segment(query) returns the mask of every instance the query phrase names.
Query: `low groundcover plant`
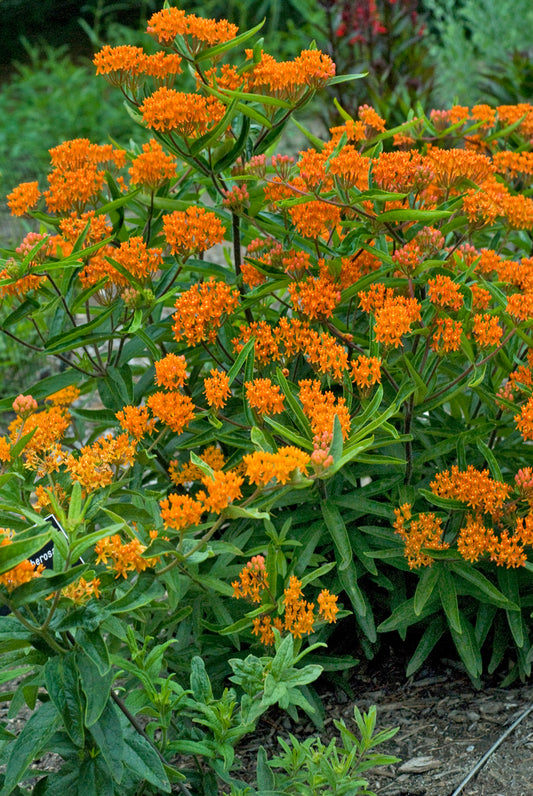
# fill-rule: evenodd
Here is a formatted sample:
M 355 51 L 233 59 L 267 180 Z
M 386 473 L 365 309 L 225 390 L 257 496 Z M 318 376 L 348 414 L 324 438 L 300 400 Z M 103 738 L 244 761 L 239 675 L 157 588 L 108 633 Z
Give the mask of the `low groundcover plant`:
M 59 771 L 41 776 L 32 792 L 40 796 L 77 783 L 86 794 L 215 793 L 223 786 L 244 793 L 234 748 L 273 704 L 297 718 L 301 709 L 321 728 L 322 706 L 312 686 L 322 672 L 351 668 L 356 644 L 371 658 L 382 634 L 393 630 L 417 643 L 407 671 L 414 672 L 448 633 L 474 683 L 506 659 L 513 677 L 530 675 L 529 608 L 533 594 L 528 556 L 533 539 L 531 444 L 533 437 L 533 294 L 532 105 L 462 108 L 413 114 L 392 130 L 372 107 L 362 106 L 320 141 L 294 118 L 319 90 L 359 76 L 336 76 L 332 59 L 312 47 L 286 63 L 265 52 L 257 29 L 242 32 L 225 20 L 207 20 L 167 5 L 149 19 L 148 32 L 161 48 L 151 55 L 134 46 L 104 47 L 95 57 L 96 71 L 123 95 L 126 113 L 153 136 L 142 147 L 71 140 L 52 148 L 48 187 L 23 182 L 7 196 L 11 212 L 38 222 L 14 251 L 1 250 L 1 331 L 12 340 L 60 363 L 58 371 L 0 403 L 4 422 L 0 445 L 0 603 L 1 671 L 12 718 L 27 704 L 33 713 L 18 736 L 0 727 L 5 767 L 0 796 L 23 792 L 32 761 L 51 750 L 64 760 Z M 339 726 L 343 747 L 285 741 L 281 758 L 258 760 L 258 792 L 369 794 L 363 771 L 392 760 L 368 751 L 391 734 L 374 733 L 375 714 L 355 714 L 361 740 Z M 298 157 L 275 152 L 280 138 L 291 123 L 310 141 Z M 354 637 L 351 655 L 320 654 L 339 623 Z M 31 344 L 16 335 L 22 320 L 36 330 Z M 44 568 L 39 551 L 53 543 L 53 568 Z

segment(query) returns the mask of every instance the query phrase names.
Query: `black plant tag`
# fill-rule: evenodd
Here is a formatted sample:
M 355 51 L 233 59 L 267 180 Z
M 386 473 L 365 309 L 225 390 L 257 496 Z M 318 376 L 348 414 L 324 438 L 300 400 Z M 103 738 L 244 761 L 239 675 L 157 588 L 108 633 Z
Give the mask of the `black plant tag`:
M 36 568 L 42 563 L 46 569 L 53 569 L 54 545 L 54 541 L 50 541 L 28 559 Z M 55 516 L 51 514 L 44 518 L 45 521 L 49 522 L 68 539 L 67 535 Z M 5 606 L 0 606 L 0 616 L 6 615 L 10 613 L 9 607 Z M 82 559 L 79 559 L 77 563 L 84 563 Z

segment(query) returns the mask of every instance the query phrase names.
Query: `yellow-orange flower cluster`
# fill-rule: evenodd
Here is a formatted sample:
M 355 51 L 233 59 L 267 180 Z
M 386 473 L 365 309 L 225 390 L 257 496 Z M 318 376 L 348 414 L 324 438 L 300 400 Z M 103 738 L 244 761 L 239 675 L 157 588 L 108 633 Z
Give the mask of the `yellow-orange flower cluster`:
M 142 557 L 142 553 L 146 550 L 146 546 L 141 543 L 136 537 L 125 543 L 117 533 L 116 535 L 105 537 L 96 543 L 95 550 L 97 557 L 97 563 L 103 563 L 108 569 L 116 572 L 116 578 L 120 577 L 127 578 L 129 572 L 142 572 L 149 568 L 154 567 L 159 561 L 158 557 L 150 558 Z M 149 534 L 153 538 L 157 537 L 157 532 L 153 531 Z
M 4 586 L 9 592 L 21 585 L 30 581 L 41 574 L 44 569 L 44 565 L 40 563 L 37 567 L 29 560 L 24 560 L 8 571 L 0 575 L 0 584 Z M 13 532 L 8 529 L 0 528 L 0 547 L 10 545 L 13 540 Z
M 297 470 L 304 474 L 310 461 L 310 456 L 303 451 L 291 446 L 281 447 L 276 453 L 259 451 L 243 456 L 243 462 L 245 469 L 245 473 L 250 483 L 260 486 L 267 486 L 273 479 L 282 484 L 289 482 Z
M 185 338 L 189 345 L 197 345 L 202 342 L 214 342 L 224 318 L 232 314 L 238 305 L 239 293 L 237 289 L 233 289 L 227 284 L 210 279 L 206 282 L 194 285 L 178 297 L 175 304 L 173 331 L 175 338 L 178 342 Z
M 194 254 L 199 255 L 216 244 L 223 242 L 224 238 L 225 228 L 215 214 L 202 207 L 190 207 L 185 211 L 175 211 L 171 214 L 163 216 L 163 225 L 165 238 L 173 253 L 179 256 L 190 256 Z

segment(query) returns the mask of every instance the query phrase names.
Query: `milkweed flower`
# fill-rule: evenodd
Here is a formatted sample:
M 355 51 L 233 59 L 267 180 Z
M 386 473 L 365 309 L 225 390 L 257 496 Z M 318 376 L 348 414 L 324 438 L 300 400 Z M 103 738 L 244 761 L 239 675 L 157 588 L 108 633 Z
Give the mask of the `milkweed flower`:
M 437 352 L 445 352 L 458 351 L 461 346 L 461 337 L 463 329 L 462 322 L 448 318 L 437 318 L 435 322 L 437 328 L 432 338 L 432 349 Z
M 171 248 L 172 253 L 181 256 L 199 255 L 216 244 L 223 242 L 226 229 L 214 213 L 206 211 L 204 207 L 190 207 L 185 211 L 175 211 L 171 214 L 163 215 L 163 226 L 165 239 Z
M 304 412 L 309 419 L 313 435 L 321 435 L 325 433 L 332 436 L 335 414 L 338 418 L 341 426 L 344 441 L 348 437 L 350 429 L 350 415 L 343 397 L 336 398 L 331 391 L 322 391 L 320 382 L 316 380 L 303 380 L 298 383 L 300 390 L 299 396 Z
M 450 545 L 442 540 L 443 531 L 441 519 L 432 513 L 420 513 L 417 519 L 412 519 L 411 504 L 404 504 L 399 508 L 394 510 L 396 519 L 393 524 L 396 533 L 400 535 L 405 545 L 405 555 L 411 569 L 423 566 L 432 566 L 433 560 L 430 555 L 421 552 L 423 548 L 434 550 L 446 550 Z
M 168 7 L 152 15 L 148 21 L 147 32 L 156 38 L 160 43 L 171 44 L 177 36 L 185 37 L 186 45 L 192 54 L 197 54 L 205 45 L 212 46 L 235 38 L 238 32 L 238 27 L 225 19 L 217 20 L 199 17 L 194 14 L 187 14 L 184 10 L 173 7 Z
M 220 409 L 224 407 L 231 394 L 229 379 L 226 373 L 213 368 L 210 372 L 210 377 L 204 379 L 204 391 L 208 405 L 213 408 Z
M 498 317 L 487 314 L 475 314 L 473 318 L 473 334 L 476 341 L 479 345 L 488 347 L 489 346 L 498 345 L 501 339 L 503 332 L 502 328 L 498 325 Z
M 155 381 L 158 386 L 166 387 L 169 390 L 174 390 L 184 386 L 187 376 L 187 363 L 184 356 L 171 353 L 155 363 L 156 374 Z
M 148 143 L 143 144 L 142 153 L 133 159 L 132 164 L 129 170 L 131 183 L 135 185 L 140 185 L 154 191 L 166 182 L 176 176 L 176 163 L 175 159 L 165 153 L 159 142 L 155 139 L 151 139 Z
M 36 205 L 41 195 L 37 181 L 18 184 L 7 197 L 7 203 L 11 211 L 11 215 L 16 216 L 21 216 L 25 214 Z
M 351 372 L 351 378 L 360 388 L 365 389 L 373 385 L 381 382 L 381 360 L 376 357 L 368 357 L 364 355 L 360 355 L 357 359 L 350 362 Z
M 243 461 L 246 475 L 250 483 L 260 486 L 266 486 L 274 479 L 283 484 L 289 482 L 296 470 L 305 473 L 311 457 L 303 451 L 291 446 L 285 446 L 274 453 L 259 451 L 244 456 Z
M 201 517 L 204 511 L 203 504 L 187 495 L 179 495 L 172 493 L 165 499 L 160 502 L 161 514 L 165 527 L 177 530 L 183 530 L 189 527 L 198 525 L 201 521 Z
M 205 134 L 221 120 L 225 112 L 225 105 L 212 96 L 206 98 L 199 94 L 179 92 L 166 86 L 162 86 L 144 100 L 139 109 L 142 115 L 144 123 L 150 128 L 162 132 L 176 131 L 182 138 L 198 137 Z
M 177 392 L 163 393 L 165 392 L 157 392 L 147 398 L 147 404 L 153 414 L 157 417 L 175 433 L 181 434 L 186 426 L 194 419 L 194 405 L 190 397 Z
M 97 542 L 95 549 L 97 556 L 96 563 L 103 563 L 108 569 L 116 571 L 116 578 L 122 577 L 126 579 L 129 572 L 142 572 L 158 564 L 159 558 L 146 558 L 141 555 L 147 548 L 136 538 L 124 543 L 118 534 L 109 537 L 105 537 Z M 151 532 L 151 536 L 156 537 L 158 532 Z
M 244 479 L 233 471 L 224 472 L 221 470 L 213 472 L 212 476 L 202 476 L 202 483 L 206 488 L 207 491 L 203 490 L 199 490 L 196 497 L 203 505 L 205 510 L 219 515 L 230 503 L 242 496 L 241 487 Z
M 431 490 L 436 496 L 458 500 L 465 503 L 472 508 L 493 515 L 500 511 L 509 494 L 510 487 L 504 483 L 491 478 L 487 469 L 480 471 L 470 465 L 463 472 L 454 464 L 450 470 L 446 470 L 441 473 L 437 473 L 434 480 L 430 484 Z
M 129 406 L 124 406 L 122 410 L 118 411 L 115 416 L 119 421 L 121 427 L 137 440 L 150 433 L 155 429 L 156 421 L 150 418 L 148 410 L 146 406 L 137 407 Z
M 24 560 L 11 569 L 0 575 L 0 584 L 4 586 L 9 592 L 21 585 L 29 582 L 40 575 L 44 569 L 44 564 L 35 565 L 29 560 Z M 13 541 L 14 532 L 5 528 L 0 528 L 0 547 L 10 545 Z
M 177 460 L 171 460 L 169 468 L 169 474 L 172 481 L 175 485 L 182 485 L 191 482 L 200 480 L 204 477 L 201 469 L 190 461 L 180 465 Z M 199 457 L 214 471 L 222 470 L 225 464 L 225 458 L 223 452 L 215 445 L 210 445 L 204 449 Z
M 195 284 L 188 290 L 182 293 L 176 301 L 175 308 L 173 330 L 174 336 L 177 342 L 185 338 L 190 345 L 196 345 L 202 342 L 214 342 L 224 318 L 232 314 L 238 305 L 239 297 L 239 291 L 222 282 L 218 282 L 212 278 L 205 282 Z
M 53 393 L 46 398 L 46 401 L 51 403 L 55 406 L 68 406 L 75 402 L 80 397 L 80 389 L 72 385 L 71 385 Z
M 231 584 L 234 591 L 233 598 L 240 599 L 249 597 L 253 603 L 261 603 L 261 595 L 263 591 L 268 590 L 269 585 L 265 562 L 263 555 L 252 556 L 240 573 L 238 579 Z
M 260 378 L 250 382 L 245 382 L 246 398 L 250 407 L 255 410 L 261 415 L 269 415 L 281 413 L 284 409 L 284 397 L 280 392 L 280 386 L 272 384 L 271 380 L 267 378 Z

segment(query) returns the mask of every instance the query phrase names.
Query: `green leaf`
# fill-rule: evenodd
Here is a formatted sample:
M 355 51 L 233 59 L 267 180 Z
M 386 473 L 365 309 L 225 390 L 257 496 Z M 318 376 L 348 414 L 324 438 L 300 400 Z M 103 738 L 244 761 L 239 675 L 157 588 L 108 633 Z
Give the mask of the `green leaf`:
M 115 707 L 112 703 L 108 701 L 99 719 L 90 727 L 90 732 L 94 740 L 98 746 L 107 765 L 111 776 L 115 782 L 120 783 L 123 776 L 123 766 L 124 744 L 123 733 L 120 721 Z
M 498 579 L 501 589 L 511 602 L 520 607 L 520 598 L 518 582 L 518 575 L 516 570 L 498 568 Z M 517 647 L 520 649 L 524 646 L 525 640 L 524 630 L 521 611 L 512 611 L 506 610 L 508 624 L 513 638 Z
M 3 786 L 0 792 L 0 796 L 10 796 L 32 762 L 40 757 L 43 749 L 47 746 L 48 742 L 61 724 L 61 718 L 52 702 L 45 702 L 35 711 L 25 723 L 21 732 L 15 741 L 8 746 L 9 752 Z
M 42 600 L 51 594 L 64 588 L 79 579 L 83 572 L 87 569 L 87 565 L 83 564 L 73 568 L 64 573 L 54 573 L 50 570 L 45 570 L 40 577 L 36 578 L 25 584 L 23 584 L 13 591 L 10 597 L 11 604 L 14 608 L 18 608 L 29 603 Z
M 414 611 L 417 616 L 419 616 L 428 600 L 431 596 L 436 585 L 439 580 L 440 569 L 435 565 L 424 569 L 417 586 L 414 598 Z
M 213 695 L 210 681 L 206 669 L 205 664 L 202 658 L 198 656 L 194 656 L 191 661 L 190 686 L 194 697 L 197 701 L 208 705 L 213 699 Z
M 260 746 L 257 753 L 256 774 L 257 787 L 261 793 L 269 790 L 273 790 L 275 786 L 275 782 L 274 775 L 268 763 L 268 757 L 266 751 L 263 746 Z
M 491 603 L 502 608 L 513 611 L 519 610 L 519 606 L 513 602 L 494 586 L 488 578 L 474 568 L 472 564 L 464 561 L 454 561 L 449 563 L 448 567 L 461 577 L 476 586 L 487 598 L 487 602 Z
M 428 210 L 412 209 L 399 209 L 387 211 L 377 214 L 376 220 L 384 223 L 394 221 L 410 221 L 433 222 L 439 219 L 448 217 L 452 215 L 454 211 L 448 210 Z
M 252 337 L 243 347 L 227 374 L 230 386 L 240 371 L 245 361 L 251 356 L 253 362 L 254 354 L 253 355 L 254 349 L 255 341 Z
M 108 606 L 111 613 L 116 614 L 129 612 L 162 598 L 165 594 L 165 590 L 152 573 L 145 572 L 140 574 L 137 580 L 129 591 L 124 595 L 113 602 Z
M 111 664 L 107 645 L 99 628 L 92 630 L 85 628 L 79 628 L 76 633 L 76 640 L 80 649 L 83 649 L 86 656 L 88 656 L 96 667 L 101 676 L 105 676 L 110 670 Z
M 489 467 L 490 472 L 492 476 L 496 481 L 503 482 L 503 479 L 501 471 L 496 459 L 491 449 L 481 440 L 477 439 L 475 444 L 484 457 Z
M 338 572 L 340 582 L 343 588 L 346 592 L 357 616 L 365 617 L 368 609 L 363 595 L 357 583 L 357 574 L 355 566 L 352 560 L 347 568 Z
M 325 524 L 335 546 L 337 563 L 340 571 L 347 569 L 352 561 L 352 550 L 347 530 L 343 519 L 339 509 L 333 501 L 325 500 L 321 500 L 321 509 Z
M 45 683 L 49 695 L 62 719 L 66 731 L 74 744 L 78 747 L 83 748 L 85 735 L 84 730 L 83 713 L 78 674 L 73 652 L 62 658 L 49 658 L 44 668 Z
M 457 596 L 457 592 L 454 579 L 447 567 L 443 566 L 440 571 L 438 583 L 440 599 L 450 627 L 453 630 L 458 634 L 462 634 L 462 626 L 458 607 Z
M 171 793 L 172 789 L 164 768 L 159 756 L 156 751 L 145 738 L 138 734 L 128 733 L 124 739 L 124 744 L 123 761 L 129 770 L 133 771 L 139 779 L 145 780 L 164 793 Z M 177 773 L 173 769 L 174 779 Z M 179 778 L 186 779 L 179 774 Z
M 343 83 L 348 81 L 352 81 L 364 78 L 368 76 L 368 71 L 363 73 L 355 73 L 339 75 L 329 78 L 327 84 L 328 86 Z
M 81 687 L 85 697 L 85 705 L 84 722 L 86 727 L 89 728 L 99 719 L 110 697 L 111 688 L 114 678 L 114 674 L 111 669 L 104 675 L 100 674 L 92 659 L 81 650 L 77 651 L 77 664 L 80 677 Z
M 419 669 L 447 629 L 447 626 L 442 616 L 439 616 L 432 620 L 424 632 L 408 664 L 406 671 L 406 676 L 409 677 Z
M 472 626 L 462 613 L 460 613 L 460 628 L 461 632 L 459 633 L 452 627 L 450 628 L 453 640 L 457 650 L 470 676 L 475 679 L 481 675 L 482 671 L 482 664 L 481 653 Z

